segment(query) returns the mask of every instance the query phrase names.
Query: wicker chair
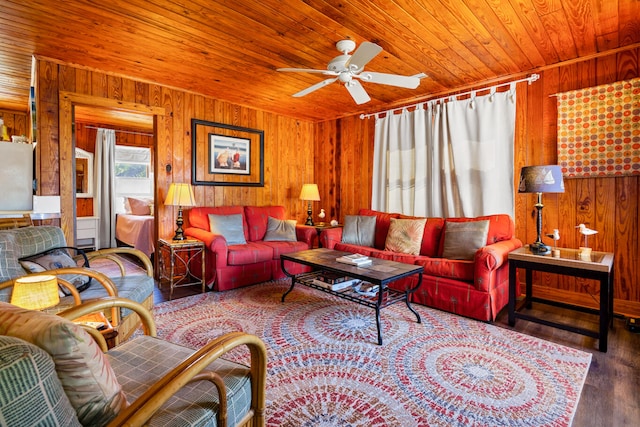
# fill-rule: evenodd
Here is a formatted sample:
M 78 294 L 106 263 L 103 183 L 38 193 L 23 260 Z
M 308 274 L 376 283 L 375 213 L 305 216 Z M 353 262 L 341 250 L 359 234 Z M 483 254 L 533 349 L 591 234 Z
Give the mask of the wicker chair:
M 113 426 L 172 425 L 263 426 L 265 422 L 266 348 L 257 336 L 239 332 L 232 332 L 215 339 L 196 351 L 157 338 L 155 325 L 151 313 L 142 305 L 122 298 L 108 297 L 78 305 L 56 315 L 22 309 L 0 302 L 0 335 L 0 352 L 9 356 L 0 361 L 0 379 L 3 370 L 12 369 L 16 361 L 7 360 L 13 352 L 24 360 L 40 360 L 36 357 L 24 358 L 26 346 L 36 347 L 31 351 L 46 353 L 39 358 L 53 358 L 55 363 L 50 363 L 58 373 L 48 377 L 40 369 L 46 361 L 36 363 L 34 377 L 46 382 L 46 387 L 33 387 L 30 393 L 34 390 L 46 389 L 42 396 L 25 398 L 17 388 L 31 384 L 31 380 L 0 382 L 0 395 L 16 397 L 0 404 L 0 416 L 7 414 L 20 418 L 12 420 L 18 424 L 23 422 L 36 423 L 38 419 L 60 417 L 58 425 L 104 425 Z M 94 341 L 85 334 L 82 328 L 70 320 L 93 312 L 107 310 L 115 307 L 131 309 L 141 317 L 144 333 L 108 350 L 101 334 L 93 332 Z M 88 377 L 97 378 L 98 385 L 96 394 L 107 395 L 105 404 L 98 414 L 94 400 L 78 394 L 89 388 L 87 384 L 67 384 L 68 381 L 78 381 L 79 376 L 86 382 Z M 75 357 L 78 352 L 85 366 L 93 366 L 97 376 L 69 372 L 69 360 Z M 249 367 L 220 357 L 234 349 L 236 357 L 242 356 L 241 350 L 245 345 L 249 350 Z M 28 377 L 30 369 L 20 368 L 20 375 Z M 114 395 L 107 396 L 114 385 L 118 387 Z M 54 396 L 56 390 L 63 390 L 64 396 Z M 19 352 L 7 350 L 21 345 Z

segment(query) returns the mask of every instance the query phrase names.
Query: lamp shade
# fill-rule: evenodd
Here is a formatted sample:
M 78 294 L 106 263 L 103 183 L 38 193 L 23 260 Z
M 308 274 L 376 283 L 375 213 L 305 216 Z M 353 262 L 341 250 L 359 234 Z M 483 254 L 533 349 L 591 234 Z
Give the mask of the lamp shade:
M 564 184 L 561 167 L 557 165 L 546 165 L 544 166 L 525 166 L 521 170 L 518 192 L 521 193 L 564 193 Z
M 299 199 L 306 201 L 320 201 L 319 191 L 317 184 L 303 184 L 300 194 Z
M 195 198 L 191 184 L 185 183 L 171 183 L 165 201 L 165 205 L 188 207 L 196 206 Z
M 34 310 L 42 310 L 57 305 L 60 301 L 57 278 L 52 275 L 29 275 L 15 280 L 11 299 L 11 304 L 24 308 Z

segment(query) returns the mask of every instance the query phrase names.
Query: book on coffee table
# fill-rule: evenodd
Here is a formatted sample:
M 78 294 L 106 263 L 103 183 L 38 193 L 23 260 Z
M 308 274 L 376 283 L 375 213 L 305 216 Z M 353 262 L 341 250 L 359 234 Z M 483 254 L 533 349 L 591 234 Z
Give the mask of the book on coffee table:
M 350 255 L 345 255 L 337 258 L 336 261 L 346 264 L 352 265 L 360 267 L 370 265 L 372 264 L 372 260 L 368 257 L 364 255 L 358 254 L 348 254 Z
M 361 282 L 359 279 L 350 279 L 342 282 L 336 283 L 331 284 L 320 280 L 317 278 L 312 280 L 313 284 L 335 291 L 343 290 L 349 288 L 358 283 Z
M 324 271 L 315 278 L 326 283 L 335 284 L 347 281 L 353 279 L 349 276 L 341 273 L 337 273 L 328 271 Z

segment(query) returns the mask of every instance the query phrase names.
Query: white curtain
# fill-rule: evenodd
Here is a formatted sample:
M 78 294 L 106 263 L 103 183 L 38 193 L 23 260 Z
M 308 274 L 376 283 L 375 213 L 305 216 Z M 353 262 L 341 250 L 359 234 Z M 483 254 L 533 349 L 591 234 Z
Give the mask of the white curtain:
M 115 215 L 116 211 L 115 202 L 115 151 L 116 139 L 114 130 L 106 129 L 98 129 L 96 138 L 95 161 L 95 168 L 96 192 L 95 197 L 97 210 L 97 214 L 100 219 L 100 241 L 102 247 L 116 247 L 115 232 Z
M 417 107 L 413 112 L 404 111 L 400 114 L 387 113 L 385 117 L 376 119 L 373 182 L 372 209 L 418 216 L 457 217 L 471 217 L 499 213 L 506 213 L 512 216 L 514 211 L 513 164 L 513 148 L 515 124 L 515 84 L 508 91 L 497 93 L 493 88 L 489 95 L 479 97 L 474 94 L 468 99 L 458 100 L 453 97 L 446 100 L 433 101 Z

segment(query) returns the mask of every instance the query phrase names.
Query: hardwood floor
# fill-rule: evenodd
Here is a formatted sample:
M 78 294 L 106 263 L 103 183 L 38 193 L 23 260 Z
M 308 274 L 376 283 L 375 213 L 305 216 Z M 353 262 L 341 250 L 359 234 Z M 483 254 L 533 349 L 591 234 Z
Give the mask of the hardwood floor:
M 510 329 L 553 342 L 592 353 L 592 360 L 573 423 L 573 427 L 585 427 L 598 426 L 617 427 L 636 426 L 640 424 L 640 333 L 629 332 L 623 318 L 615 318 L 608 337 L 608 350 L 605 354 L 597 351 L 598 341 L 593 338 L 518 319 L 514 327 L 508 326 L 507 312 L 506 307 L 499 315 L 494 325 Z M 598 321 L 596 316 L 536 303 L 530 313 L 539 316 L 546 316 L 550 320 L 560 321 L 597 331 Z M 174 299 L 196 294 L 200 292 L 198 285 L 174 289 Z M 164 286 L 162 290 L 156 289 L 154 295 L 155 304 L 168 300 L 168 287 Z

